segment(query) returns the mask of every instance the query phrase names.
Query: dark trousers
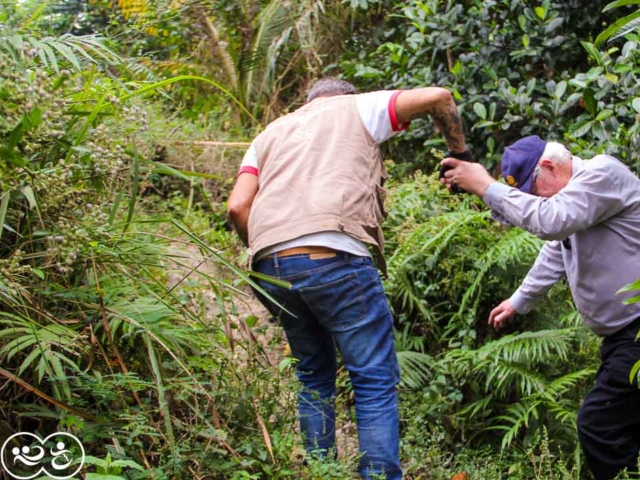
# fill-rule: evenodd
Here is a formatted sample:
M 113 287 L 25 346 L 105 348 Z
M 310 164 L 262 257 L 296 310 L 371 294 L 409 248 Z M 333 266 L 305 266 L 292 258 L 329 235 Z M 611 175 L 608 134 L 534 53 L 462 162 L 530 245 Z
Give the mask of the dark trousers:
M 601 365 L 597 373 L 595 384 L 586 397 L 578 415 L 578 436 L 588 464 L 596 480 L 611 480 L 621 471 L 626 468 L 632 478 L 640 478 L 638 474 L 638 456 L 640 452 L 640 391 L 636 378 L 631 383 L 630 376 L 633 367 L 640 359 L 640 341 L 636 341 L 640 324 L 640 320 L 611 336 L 604 338 L 601 349 Z

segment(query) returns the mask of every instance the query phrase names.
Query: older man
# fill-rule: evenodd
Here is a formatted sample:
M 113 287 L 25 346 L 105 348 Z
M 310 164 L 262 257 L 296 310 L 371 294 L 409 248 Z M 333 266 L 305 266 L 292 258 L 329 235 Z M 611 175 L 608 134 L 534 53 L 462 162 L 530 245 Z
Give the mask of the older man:
M 588 161 L 574 156 L 561 144 L 542 140 L 536 136 L 528 136 L 516 142 L 505 150 L 502 160 L 502 173 L 508 185 L 497 183 L 481 165 L 446 158 L 442 164 L 453 168 L 445 173 L 444 183 L 454 183 L 483 199 L 497 220 L 525 229 L 547 241 L 532 268 L 516 292 L 490 313 L 489 324 L 499 330 L 518 313 L 526 313 L 561 278 L 566 277 L 575 303 L 587 325 L 598 335 L 604 337 L 601 350 L 601 364 L 594 386 L 585 399 L 578 416 L 578 435 L 588 463 L 596 480 L 611 480 L 622 470 L 636 471 L 640 444 L 640 393 L 636 379 L 630 382 L 630 374 L 635 363 L 640 360 L 640 342 L 636 342 L 640 325 L 640 304 L 624 304 L 630 296 L 617 294 L 618 289 L 640 277 L 640 180 L 623 164 L 611 156 L 601 154 Z
M 255 139 L 244 158 L 237 181 L 228 203 L 229 214 L 239 234 L 250 247 L 255 271 L 291 282 L 290 290 L 262 280 L 261 285 L 279 304 L 263 299 L 268 309 L 281 320 L 297 364 L 297 375 L 303 386 L 299 396 L 299 416 L 306 449 L 324 456 L 335 448 L 336 345 L 349 374 L 354 389 L 360 452 L 360 475 L 368 480 L 384 474 L 387 480 L 399 480 L 402 476 L 399 459 L 399 426 L 396 388 L 399 372 L 393 341 L 393 321 L 378 272 L 374 266 L 367 245 L 377 253 L 378 265 L 384 270 L 382 223 L 385 192 L 382 187 L 386 173 L 378 145 L 396 134 L 416 115 L 431 115 L 445 138 L 453 156 L 465 157 L 466 147 L 459 114 L 448 90 L 432 87 L 401 91 L 379 91 L 356 95 L 352 84 L 328 77 L 313 84 L 304 106 L 272 123 Z

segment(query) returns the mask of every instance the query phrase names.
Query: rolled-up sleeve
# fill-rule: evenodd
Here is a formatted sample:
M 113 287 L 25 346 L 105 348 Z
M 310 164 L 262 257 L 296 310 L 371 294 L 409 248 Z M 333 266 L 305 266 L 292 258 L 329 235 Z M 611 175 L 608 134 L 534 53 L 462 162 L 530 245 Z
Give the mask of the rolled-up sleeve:
M 615 176 L 610 176 L 604 167 L 581 169 L 559 193 L 549 198 L 544 198 L 524 193 L 514 188 L 502 184 L 494 183 L 485 192 L 483 199 L 491 209 L 495 218 L 511 225 L 518 226 L 545 240 L 561 240 L 577 232 L 595 225 L 620 212 L 625 206 L 620 194 L 620 187 Z
M 519 288 L 513 294 L 509 300 L 518 313 L 522 314 L 527 313 L 532 309 L 536 302 L 542 298 L 550 289 L 554 284 L 565 276 L 565 270 L 562 255 L 562 249 L 561 242 L 557 241 L 551 241 L 545 243 L 538 256 L 533 266 L 526 276 Z

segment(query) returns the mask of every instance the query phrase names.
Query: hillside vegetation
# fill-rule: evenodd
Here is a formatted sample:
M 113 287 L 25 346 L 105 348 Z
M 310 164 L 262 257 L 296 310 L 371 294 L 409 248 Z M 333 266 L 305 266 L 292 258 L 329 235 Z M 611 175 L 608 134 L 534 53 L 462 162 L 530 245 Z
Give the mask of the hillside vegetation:
M 611 153 L 637 172 L 640 167 L 640 45 L 638 2 L 563 1 L 226 0 L 61 0 L 57 2 L 5 1 L 0 14 L 0 441 L 17 432 L 69 432 L 80 438 L 88 455 L 81 477 L 88 480 L 145 479 L 352 479 L 357 461 L 352 391 L 345 371 L 339 372 L 340 461 L 303 464 L 294 403 L 298 387 L 284 335 L 251 295 L 246 253 L 225 220 L 225 204 L 246 144 L 273 119 L 300 106 L 311 80 L 325 74 L 339 75 L 365 90 L 439 85 L 453 91 L 473 155 L 497 174 L 503 146 L 528 133 L 565 143 L 578 156 Z M 566 284 L 558 284 L 540 306 L 498 335 L 487 327 L 488 312 L 517 287 L 534 260 L 542 242 L 526 232 L 493 223 L 482 203 L 467 196 L 451 196 L 439 183 L 435 171 L 447 148 L 427 117 L 383 147 L 391 178 L 385 229 L 389 274 L 385 287 L 396 318 L 396 344 L 401 364 L 401 456 L 407 479 L 560 480 L 589 478 L 576 440 L 576 414 L 597 369 L 599 342 L 576 313 Z

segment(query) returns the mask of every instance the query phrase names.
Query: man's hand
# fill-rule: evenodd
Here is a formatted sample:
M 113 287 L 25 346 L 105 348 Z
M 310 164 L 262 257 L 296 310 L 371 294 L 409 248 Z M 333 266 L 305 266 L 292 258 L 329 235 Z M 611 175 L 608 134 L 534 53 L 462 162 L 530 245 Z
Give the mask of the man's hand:
M 453 183 L 454 184 L 472 194 L 482 197 L 489 185 L 496 181 L 481 164 L 464 161 L 452 158 L 447 158 L 441 162 L 441 165 L 450 167 L 452 168 L 444 173 L 444 178 L 440 181 L 450 189 Z
M 493 309 L 490 313 L 488 323 L 491 326 L 497 331 L 505 327 L 507 324 L 512 322 L 517 312 L 509 300 L 505 300 L 499 305 Z

